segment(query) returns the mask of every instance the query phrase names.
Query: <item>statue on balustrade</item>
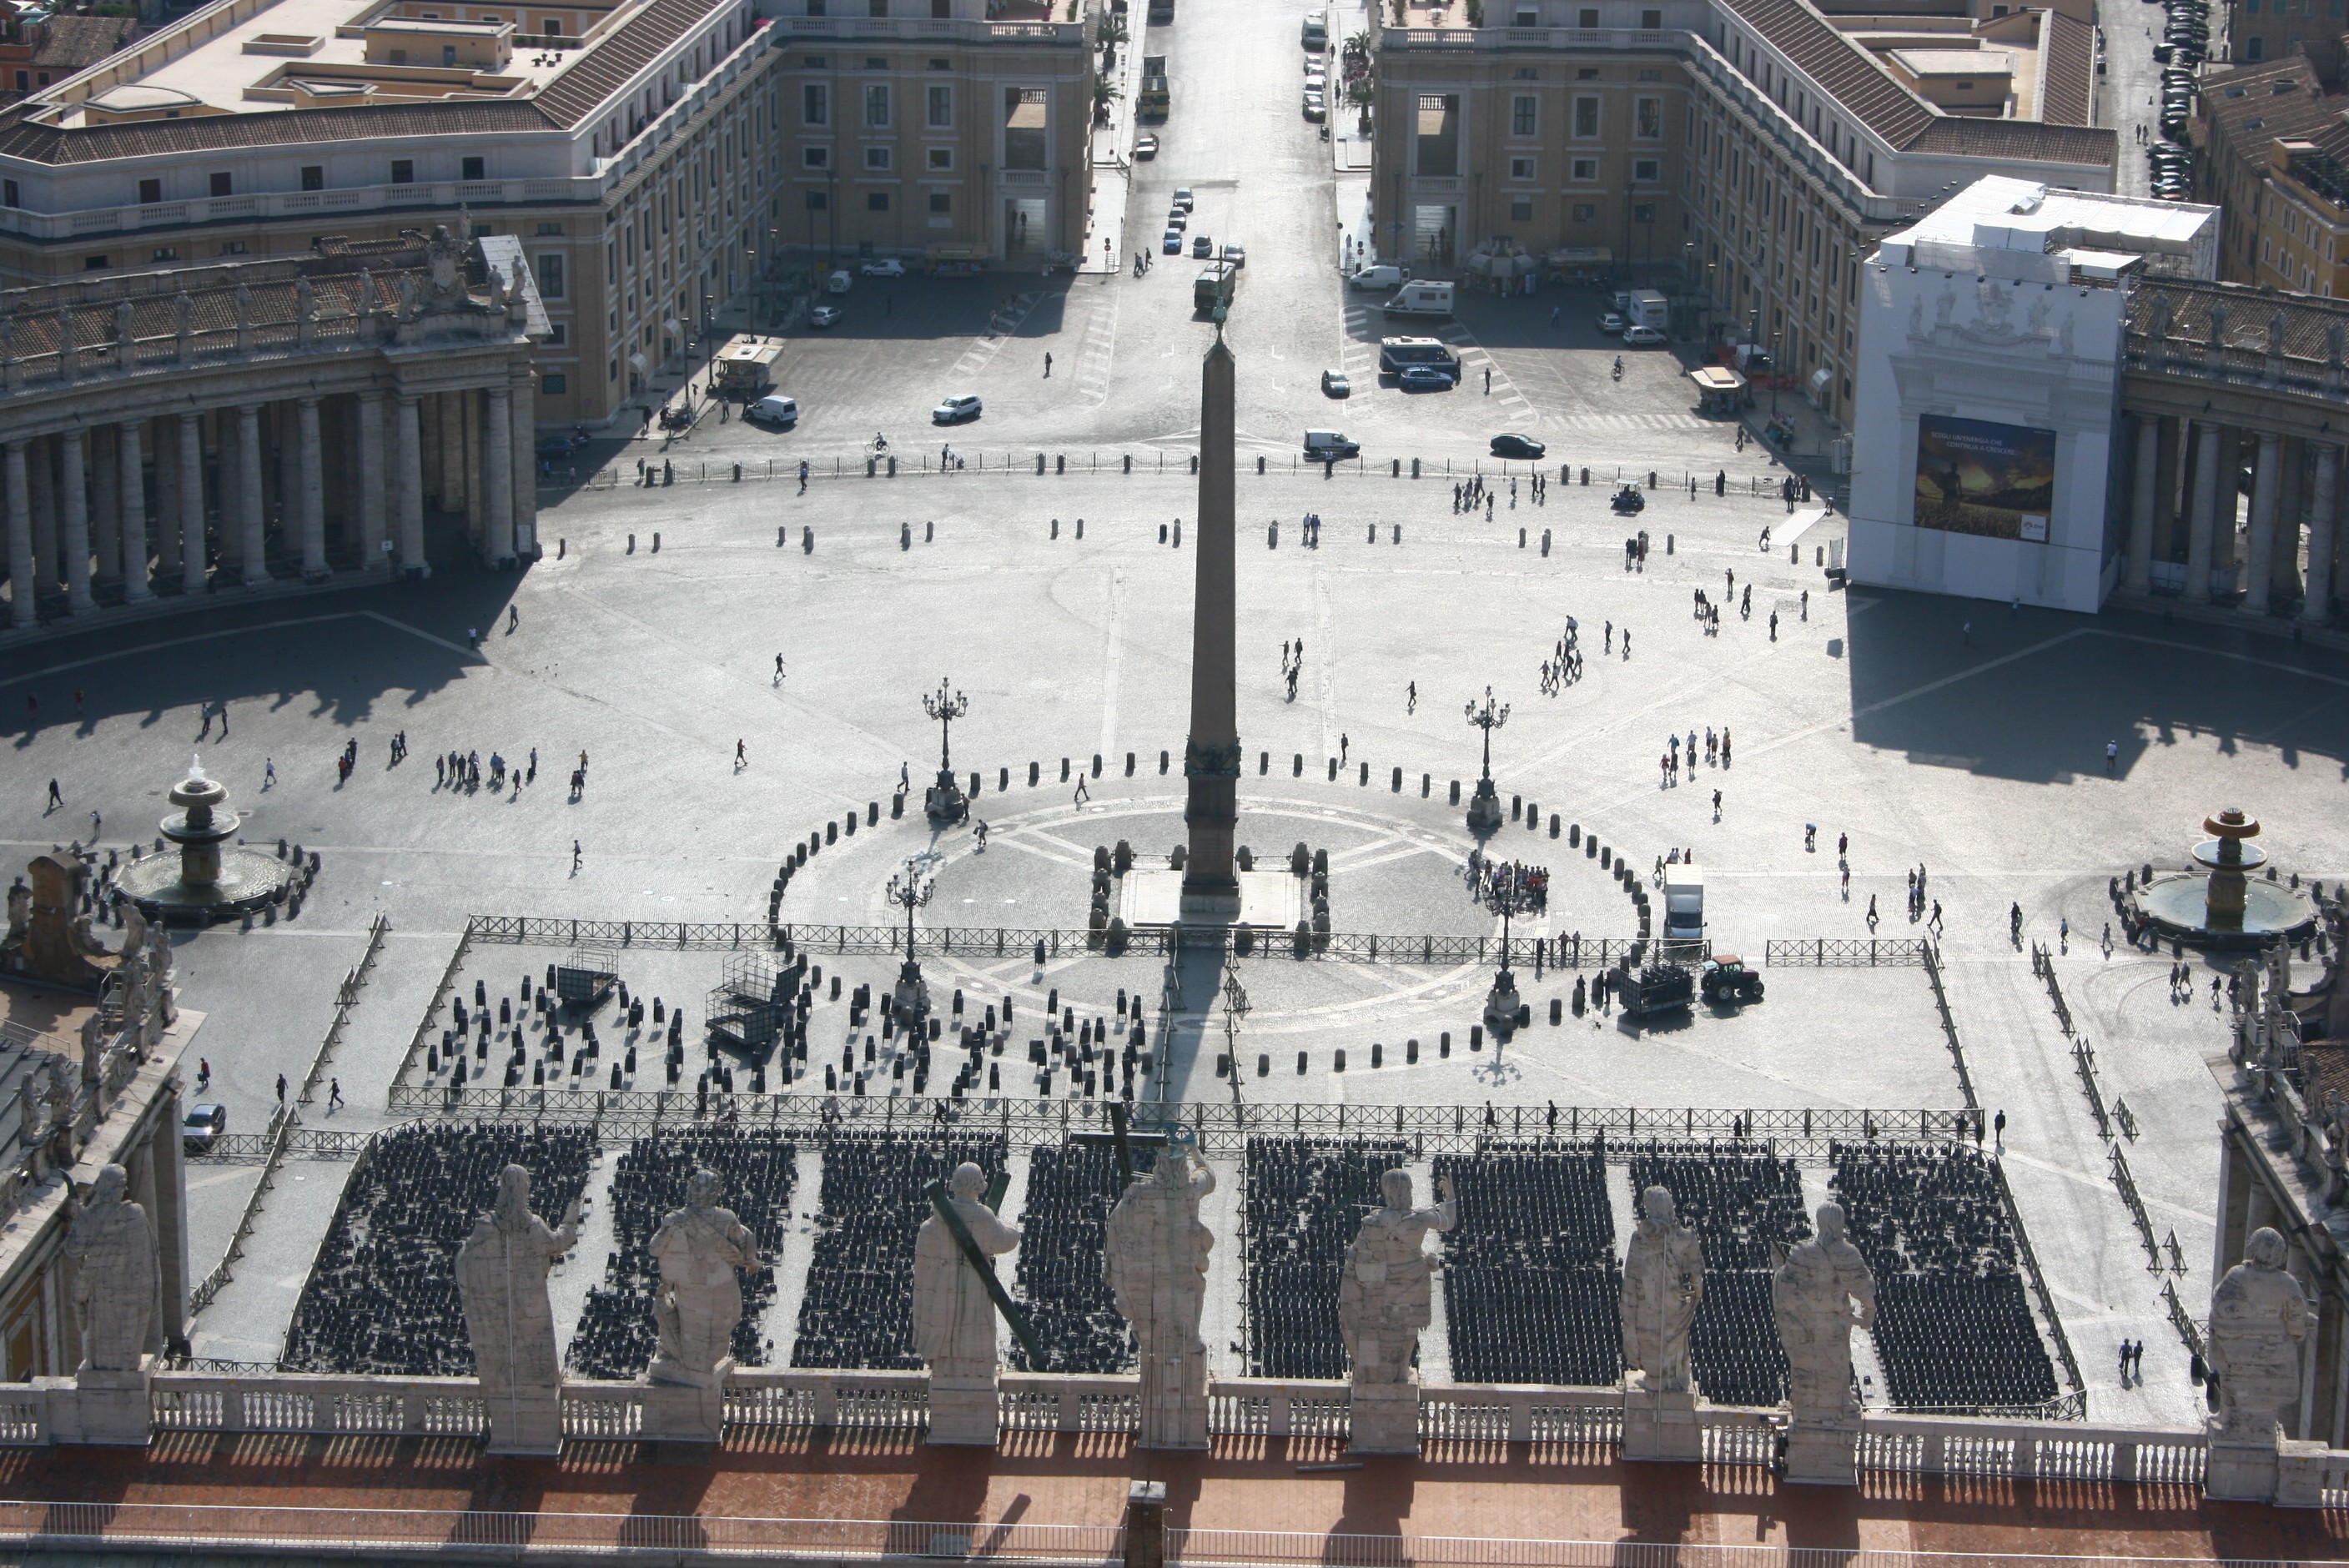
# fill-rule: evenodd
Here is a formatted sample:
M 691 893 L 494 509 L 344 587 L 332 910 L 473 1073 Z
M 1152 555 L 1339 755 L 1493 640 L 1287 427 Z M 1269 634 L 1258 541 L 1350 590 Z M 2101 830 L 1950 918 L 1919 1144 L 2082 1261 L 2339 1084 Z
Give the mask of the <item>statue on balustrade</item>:
M 1339 1316 L 1356 1387 L 1409 1383 L 1419 1335 L 1432 1322 L 1432 1281 L 1437 1260 L 1423 1245 L 1429 1232 L 1450 1233 L 1457 1223 L 1457 1198 L 1447 1183 L 1436 1206 L 1413 1210 L 1411 1178 L 1403 1170 L 1388 1170 L 1381 1177 L 1381 1207 L 1364 1218 L 1345 1255 L 1340 1292 Z
M 1677 1220 L 1671 1193 L 1660 1185 L 1648 1188 L 1640 1200 L 1640 1219 L 1628 1244 L 1619 1298 L 1627 1387 L 1634 1371 L 1642 1376 L 1639 1387 L 1648 1393 L 1692 1393 L 1695 1389 L 1690 1357 L 1690 1331 L 1703 1293 L 1704 1262 L 1698 1236 Z
M 1852 1388 L 1851 1330 L 1873 1327 L 1877 1292 L 1875 1278 L 1857 1247 L 1847 1239 L 1845 1212 L 1839 1204 L 1829 1202 L 1817 1210 L 1817 1236 L 1789 1251 L 1773 1278 L 1773 1305 L 1775 1326 L 1789 1365 L 1789 1408 L 1796 1424 L 1837 1425 L 1856 1420 L 1858 1412 Z
M 2261 1227 L 2251 1235 L 2243 1262 L 2230 1269 L 2214 1291 L 2209 1325 L 2209 1361 L 2219 1385 L 2220 1414 L 2214 1435 L 2240 1442 L 2264 1443 L 2273 1440 L 2283 1411 L 2301 1398 L 2302 1347 L 2313 1320 L 2302 1285 L 2286 1270 L 2287 1243 L 2274 1228 Z
M 1141 1405 L 1139 1440 L 1143 1447 L 1201 1449 L 1207 1447 L 1207 1356 L 1199 1331 L 1213 1235 L 1200 1219 L 1200 1205 L 1216 1189 L 1216 1177 L 1196 1154 L 1168 1148 L 1153 1171 L 1132 1181 L 1109 1216 L 1105 1274 L 1137 1345 Z
M 531 1174 L 524 1166 L 510 1163 L 501 1173 L 493 1209 L 480 1217 L 456 1255 L 455 1271 L 478 1377 L 485 1392 L 493 1396 L 509 1391 L 555 1389 L 560 1381 L 560 1367 L 546 1283 L 553 1262 L 572 1249 L 577 1238 L 581 1204 L 574 1198 L 559 1228 L 551 1228 L 531 1208 Z
M 657 1352 L 646 1375 L 650 1383 L 709 1388 L 722 1381 L 744 1303 L 736 1270 L 761 1267 L 754 1236 L 732 1211 L 717 1205 L 721 1188 L 717 1173 L 699 1168 L 688 1179 L 686 1206 L 666 1216 L 648 1246 L 661 1274 L 652 1310 L 657 1332 Z
M 934 1379 L 981 1377 L 992 1383 L 997 1364 L 996 1309 L 983 1282 L 978 1277 L 944 1220 L 934 1212 L 923 1221 L 916 1234 L 914 1262 L 913 1327 L 916 1350 L 929 1367 Z M 1007 1253 L 1020 1245 L 1022 1231 L 1001 1221 L 982 1201 L 988 1179 L 978 1164 L 965 1162 L 956 1167 L 947 1182 L 948 1199 L 982 1254 Z
M 159 1317 L 160 1273 L 152 1228 L 142 1206 L 127 1199 L 128 1173 L 123 1166 L 112 1162 L 102 1167 L 63 1242 L 63 1255 L 76 1265 L 71 1295 L 82 1338 L 78 1374 L 84 1383 L 115 1384 L 140 1377 L 144 1357 L 153 1349 Z

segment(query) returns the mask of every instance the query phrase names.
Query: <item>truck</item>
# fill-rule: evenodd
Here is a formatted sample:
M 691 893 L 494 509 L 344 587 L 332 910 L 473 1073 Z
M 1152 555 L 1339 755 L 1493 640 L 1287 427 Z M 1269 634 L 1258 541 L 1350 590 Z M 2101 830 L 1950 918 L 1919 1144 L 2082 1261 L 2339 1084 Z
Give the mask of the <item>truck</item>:
M 718 371 L 718 394 L 720 397 L 747 404 L 761 397 L 772 383 L 772 372 L 782 353 L 782 341 L 751 335 L 736 335 L 716 357 Z
M 1622 1012 L 1628 1016 L 1641 1016 L 1689 1006 L 1695 992 L 1695 980 L 1690 970 L 1675 963 L 1647 965 L 1634 972 L 1627 960 L 1617 966 L 1610 975 L 1610 987 Z
M 1455 284 L 1451 282 L 1413 280 L 1405 282 L 1382 307 L 1388 315 L 1451 315 L 1454 310 Z
M 1667 943 L 1701 940 L 1704 933 L 1704 887 L 1701 869 L 1692 861 L 1682 861 L 1665 865 L 1662 877 L 1663 908 L 1662 939 Z
M 1670 311 L 1669 303 L 1664 294 L 1651 289 L 1641 289 L 1630 292 L 1626 319 L 1626 326 L 1646 326 L 1661 331 L 1668 330 Z
M 1229 261 L 1217 260 L 1201 271 L 1195 279 L 1194 300 L 1195 310 L 1209 311 L 1220 304 L 1228 304 L 1236 294 L 1240 270 Z
M 1136 118 L 1147 121 L 1163 121 L 1168 118 L 1171 103 L 1164 56 L 1144 57 L 1141 84 L 1136 101 Z M 1154 3 L 1153 20 L 1156 19 Z
M 1316 8 L 1307 13 L 1301 25 L 1300 42 L 1303 48 L 1315 53 L 1325 52 L 1328 46 L 1327 11 Z

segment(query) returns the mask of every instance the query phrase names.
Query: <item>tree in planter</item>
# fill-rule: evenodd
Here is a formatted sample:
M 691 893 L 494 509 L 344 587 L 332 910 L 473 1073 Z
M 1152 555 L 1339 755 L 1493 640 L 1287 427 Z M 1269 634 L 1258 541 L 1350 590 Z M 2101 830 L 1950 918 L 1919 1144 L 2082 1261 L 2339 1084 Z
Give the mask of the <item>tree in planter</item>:
M 1367 57 L 1371 48 L 1371 39 L 1369 32 L 1361 32 L 1348 37 L 1343 43 L 1343 54 L 1349 57 Z
M 1099 20 L 1096 30 L 1096 46 L 1106 46 L 1124 43 L 1130 38 L 1130 32 L 1124 19 L 1112 15 L 1104 15 Z
M 1349 85 L 1346 93 L 1347 101 L 1356 109 L 1358 118 L 1358 130 L 1367 133 L 1370 128 L 1370 112 L 1374 95 L 1372 86 L 1366 80 L 1358 80 Z
M 1123 98 L 1122 89 L 1111 79 L 1097 77 L 1092 83 L 1093 113 L 1095 124 L 1105 123 L 1110 119 L 1112 103 Z

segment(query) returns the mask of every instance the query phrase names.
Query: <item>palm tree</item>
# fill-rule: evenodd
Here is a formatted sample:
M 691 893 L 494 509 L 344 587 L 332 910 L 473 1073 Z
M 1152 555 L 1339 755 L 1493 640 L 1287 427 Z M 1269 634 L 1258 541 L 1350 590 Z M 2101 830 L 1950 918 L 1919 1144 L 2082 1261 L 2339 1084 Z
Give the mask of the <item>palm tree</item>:
M 1353 35 L 1346 39 L 1343 46 L 1343 54 L 1350 56 L 1367 56 L 1371 44 L 1371 35 L 1366 31 Z
M 1123 97 L 1122 90 L 1113 80 L 1102 77 L 1095 77 L 1092 85 L 1093 115 L 1094 124 L 1105 124 L 1110 119 L 1110 105 Z
M 1096 45 L 1104 46 L 1123 43 L 1129 39 L 1130 32 L 1124 19 L 1112 15 L 1104 14 L 1097 24 Z

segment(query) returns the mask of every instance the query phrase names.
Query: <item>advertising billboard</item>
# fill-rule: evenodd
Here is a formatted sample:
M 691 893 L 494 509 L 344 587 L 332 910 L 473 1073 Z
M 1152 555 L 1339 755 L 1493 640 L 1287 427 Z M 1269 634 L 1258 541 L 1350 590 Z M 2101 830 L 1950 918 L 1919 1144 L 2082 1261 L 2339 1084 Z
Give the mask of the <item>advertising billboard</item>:
M 1929 413 L 1920 417 L 1916 470 L 1915 526 L 1981 536 L 2045 543 L 2052 502 L 2056 437 L 2054 431 Z

